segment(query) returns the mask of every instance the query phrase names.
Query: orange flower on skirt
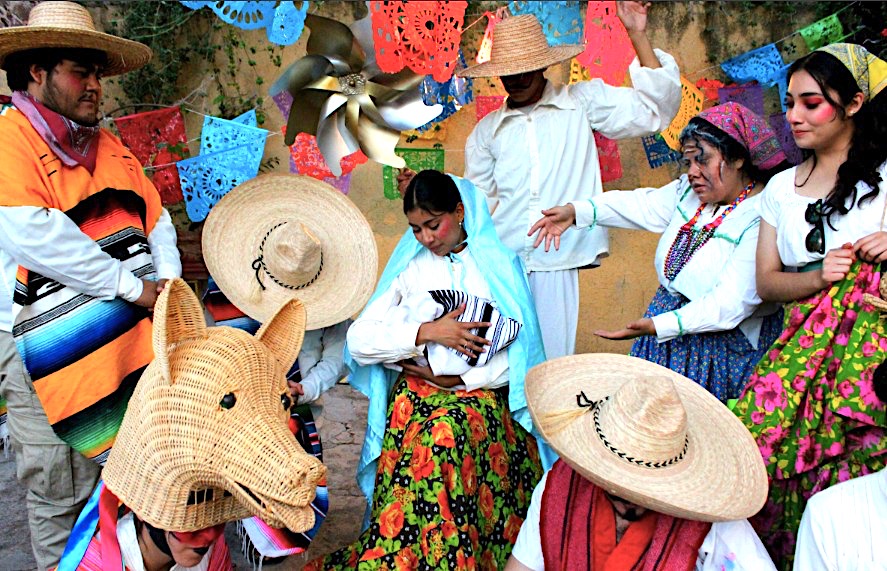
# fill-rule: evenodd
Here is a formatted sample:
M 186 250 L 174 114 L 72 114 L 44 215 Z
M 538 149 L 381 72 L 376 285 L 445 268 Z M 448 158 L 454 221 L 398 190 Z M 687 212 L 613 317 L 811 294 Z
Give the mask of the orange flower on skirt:
M 404 521 L 404 514 L 399 501 L 391 504 L 380 514 L 379 521 L 379 526 L 380 534 L 384 537 L 391 539 L 397 536 L 403 527 Z

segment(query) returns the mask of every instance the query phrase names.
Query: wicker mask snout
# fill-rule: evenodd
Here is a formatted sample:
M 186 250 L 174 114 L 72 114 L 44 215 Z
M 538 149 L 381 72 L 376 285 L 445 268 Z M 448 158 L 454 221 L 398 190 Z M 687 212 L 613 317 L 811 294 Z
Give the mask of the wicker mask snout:
M 303 451 L 287 427 L 287 417 L 280 398 L 286 390 L 285 373 L 299 354 L 306 322 L 304 307 L 296 299 L 285 304 L 254 336 L 230 327 L 206 328 L 199 301 L 183 280 L 170 281 L 156 305 L 154 324 L 155 358 L 142 376 L 132 398 L 116 442 L 103 474 L 107 487 L 144 520 L 163 530 L 191 531 L 250 516 L 258 516 L 272 526 L 304 532 L 314 526 L 314 514 L 309 505 L 326 470 L 320 462 Z

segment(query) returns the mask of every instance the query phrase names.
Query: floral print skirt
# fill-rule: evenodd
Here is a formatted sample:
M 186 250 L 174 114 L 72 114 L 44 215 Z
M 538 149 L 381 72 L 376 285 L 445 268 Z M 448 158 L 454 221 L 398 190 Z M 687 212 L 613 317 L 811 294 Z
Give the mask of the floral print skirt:
M 659 344 L 655 336 L 641 336 L 634 342 L 630 354 L 661 365 L 689 378 L 705 388 L 723 402 L 737 398 L 745 386 L 754 368 L 782 330 L 782 310 L 763 318 L 757 349 L 753 346 L 738 327 L 728 331 L 723 331 L 684 335 Z M 689 302 L 688 298 L 671 293 L 660 285 L 644 316 L 648 318 L 681 308 Z
M 735 410 L 755 438 L 768 471 L 770 490 L 767 505 L 751 520 L 779 569 L 791 569 L 796 535 L 806 503 L 813 494 L 840 482 L 880 470 L 887 460 L 887 420 L 884 406 L 873 391 L 873 371 L 887 357 L 887 331 L 879 312 L 863 299 L 865 292 L 877 296 L 880 274 L 872 265 L 856 261 L 844 280 L 810 297 L 786 306 L 785 329 L 763 360 L 758 364 Z
M 506 396 L 502 390 L 447 391 L 436 388 L 417 378 L 402 375 L 395 384 L 388 410 L 388 423 L 378 464 L 370 525 L 354 543 L 308 565 L 305 570 L 336 569 L 371 569 L 402 570 L 425 569 L 502 569 L 508 559 L 530 503 L 532 492 L 543 474 L 534 438 L 511 418 Z

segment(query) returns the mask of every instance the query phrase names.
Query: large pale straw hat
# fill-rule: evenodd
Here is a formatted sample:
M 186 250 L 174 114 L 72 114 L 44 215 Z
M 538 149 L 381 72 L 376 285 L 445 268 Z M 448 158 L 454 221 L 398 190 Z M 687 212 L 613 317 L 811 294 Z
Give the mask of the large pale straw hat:
M 737 417 L 710 393 L 691 380 L 659 365 L 635 357 L 611 354 L 583 354 L 551 360 L 532 368 L 526 376 L 526 397 L 533 420 L 544 438 L 571 468 L 612 495 L 661 513 L 692 520 L 723 521 L 744 519 L 758 512 L 766 500 L 768 488 L 766 471 L 759 451 L 752 436 Z
M 504 19 L 497 23 L 493 31 L 493 44 L 489 61 L 472 66 L 457 73 L 460 77 L 488 77 L 513 75 L 547 68 L 552 65 L 572 58 L 584 51 L 584 45 L 568 45 L 550 46 L 536 17 L 532 15 L 519 15 Z
M 116 75 L 137 69 L 148 63 L 152 55 L 150 48 L 143 44 L 98 31 L 88 10 L 77 3 L 64 1 L 47 1 L 36 5 L 30 12 L 27 25 L 0 29 L 0 68 L 5 69 L 5 60 L 10 54 L 37 48 L 84 48 L 100 50 L 106 53 L 108 60 L 103 72 L 105 76 Z
M 305 305 L 308 315 L 307 329 L 313 330 L 339 323 L 361 310 L 372 294 L 377 276 L 378 253 L 372 229 L 360 210 L 343 194 L 328 184 L 310 177 L 290 174 L 265 174 L 250 180 L 229 192 L 212 209 L 203 227 L 202 246 L 206 266 L 221 290 L 236 307 L 254 319 L 263 322 L 287 299 L 297 298 Z
M 273 527 L 284 527 L 299 532 L 311 529 L 316 521 L 310 504 L 325 473 L 324 465 L 303 450 L 287 426 L 288 415 L 280 399 L 287 392 L 286 373 L 299 355 L 305 331 L 305 310 L 297 300 L 287 301 L 253 336 L 233 327 L 206 327 L 199 299 L 182 279 L 171 280 L 158 298 L 154 311 L 153 344 L 155 358 L 144 371 L 131 398 L 115 442 L 102 475 L 108 489 L 143 520 L 162 530 L 189 532 L 256 515 Z

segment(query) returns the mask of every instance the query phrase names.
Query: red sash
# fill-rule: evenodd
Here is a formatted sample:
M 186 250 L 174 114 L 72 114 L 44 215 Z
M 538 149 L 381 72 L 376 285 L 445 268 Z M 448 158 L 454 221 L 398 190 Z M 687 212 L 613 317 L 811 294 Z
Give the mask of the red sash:
M 548 475 L 541 506 L 540 533 L 546 570 L 581 571 L 591 570 L 596 571 L 624 570 L 663 571 L 691 570 L 695 567 L 699 549 L 711 527 L 711 523 L 686 520 L 650 511 L 629 526 L 620 542 L 616 543 L 615 517 L 611 504 L 603 490 L 573 471 L 566 463 L 557 461 Z

